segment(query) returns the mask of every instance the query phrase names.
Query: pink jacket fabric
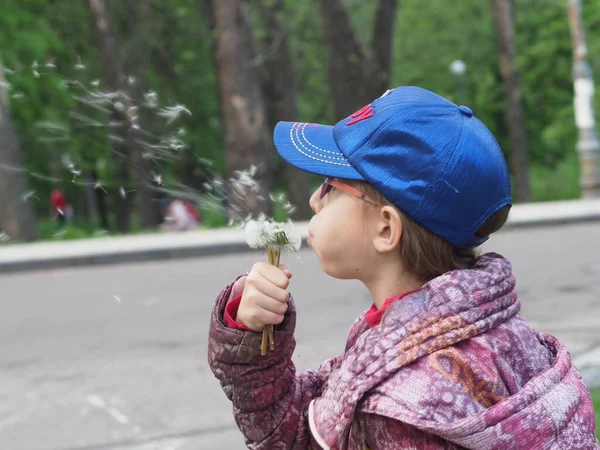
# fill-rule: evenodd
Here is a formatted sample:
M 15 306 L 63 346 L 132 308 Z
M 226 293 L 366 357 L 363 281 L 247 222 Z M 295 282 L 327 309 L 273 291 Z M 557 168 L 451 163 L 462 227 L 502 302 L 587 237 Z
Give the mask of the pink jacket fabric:
M 369 328 L 361 314 L 352 326 L 344 354 L 327 361 L 316 371 L 297 373 L 291 358 L 295 347 L 294 332 L 296 313 L 292 299 L 284 322 L 275 330 L 276 350 L 260 357 L 261 334 L 227 328 L 223 320 L 224 307 L 235 293 L 232 283 L 218 297 L 211 319 L 208 354 L 210 366 L 233 405 L 235 419 L 246 440 L 247 446 L 253 449 L 420 449 L 526 449 L 531 450 L 600 449 L 595 433 L 594 411 L 590 395 L 564 346 L 553 336 L 531 329 L 518 314 L 520 307 L 509 262 L 499 255 L 490 253 L 481 257 L 474 268 L 449 272 L 427 283 L 421 290 L 394 303 L 386 312 L 379 326 Z

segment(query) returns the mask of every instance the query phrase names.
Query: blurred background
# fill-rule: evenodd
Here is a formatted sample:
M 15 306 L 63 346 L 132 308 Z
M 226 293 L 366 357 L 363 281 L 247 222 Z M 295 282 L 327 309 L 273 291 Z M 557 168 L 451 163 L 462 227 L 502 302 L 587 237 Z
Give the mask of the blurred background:
M 3 0 L 0 21 L 0 123 L 3 129 L 0 150 L 0 228 L 4 240 L 66 239 L 109 233 L 128 233 L 155 229 L 165 217 L 165 209 L 173 199 L 184 200 L 205 228 L 226 225 L 232 187 L 226 181 L 253 166 L 257 201 L 243 210 L 264 211 L 283 220 L 291 208 L 281 208 L 264 194 L 286 195 L 296 220 L 311 217 L 306 199 L 317 181 L 286 166 L 275 155 L 270 135 L 278 120 L 335 123 L 381 95 L 390 86 L 415 85 L 430 89 L 460 104 L 468 104 L 497 137 L 510 164 L 516 202 L 571 199 L 598 194 L 597 149 L 593 108 L 600 100 L 593 93 L 593 72 L 600 73 L 600 40 L 595 32 L 600 26 L 600 3 L 559 0 L 481 1 L 418 0 L 228 1 L 189 0 L 120 2 L 107 0 Z
M 594 111 L 600 106 L 594 79 L 600 80 L 600 0 L 135 0 L 0 0 L 0 365 L 0 450 L 188 450 L 245 448 L 228 401 L 206 363 L 208 324 L 215 297 L 235 276 L 266 257 L 259 251 L 177 259 L 167 251 L 214 240 L 237 222 L 264 213 L 277 219 L 309 220 L 308 197 L 322 180 L 293 169 L 276 156 L 271 136 L 277 120 L 337 123 L 396 85 L 423 86 L 473 110 L 497 137 L 511 170 L 514 202 L 535 214 L 520 217 L 535 222 L 536 214 L 552 216 L 557 207 L 553 200 L 569 200 L 570 212 L 600 195 L 599 148 Z M 501 232 L 483 247 L 504 254 L 513 262 L 523 314 L 533 326 L 558 336 L 567 346 L 590 388 L 600 411 L 600 262 L 600 226 L 563 217 L 556 226 L 537 226 Z M 299 310 L 294 361 L 299 369 L 318 367 L 323 360 L 342 352 L 349 325 L 372 301 L 358 283 L 326 278 L 310 250 L 282 257 L 294 275 L 291 285 Z M 122 264 L 94 265 L 92 256 L 105 242 L 128 251 L 152 254 L 151 242 L 163 241 L 165 253 Z M 16 273 L 3 273 L 16 255 L 26 262 Z M 44 266 L 26 267 L 28 258 L 46 260 Z M 77 262 L 51 262 L 58 253 Z M 193 229 L 192 233 L 158 233 Z M 109 262 L 122 262 L 114 253 Z

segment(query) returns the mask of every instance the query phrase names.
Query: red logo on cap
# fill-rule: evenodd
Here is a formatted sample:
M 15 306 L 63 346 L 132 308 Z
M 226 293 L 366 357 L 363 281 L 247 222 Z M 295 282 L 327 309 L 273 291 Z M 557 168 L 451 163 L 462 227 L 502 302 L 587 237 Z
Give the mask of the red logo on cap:
M 369 105 L 367 105 L 362 108 L 350 116 L 353 120 L 349 121 L 346 126 L 349 126 L 374 116 L 374 108 Z

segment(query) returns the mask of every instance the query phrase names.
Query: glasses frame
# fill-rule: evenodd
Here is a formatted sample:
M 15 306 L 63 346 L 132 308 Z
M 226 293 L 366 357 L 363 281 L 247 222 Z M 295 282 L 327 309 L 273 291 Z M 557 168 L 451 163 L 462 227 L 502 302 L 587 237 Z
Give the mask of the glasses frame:
M 320 195 L 320 199 L 322 199 L 330 192 L 332 188 L 336 188 L 352 196 L 368 202 L 374 205 L 379 206 L 383 205 L 379 202 L 378 202 L 366 194 L 355 188 L 337 179 L 331 177 L 327 177 L 323 183 L 321 187 Z

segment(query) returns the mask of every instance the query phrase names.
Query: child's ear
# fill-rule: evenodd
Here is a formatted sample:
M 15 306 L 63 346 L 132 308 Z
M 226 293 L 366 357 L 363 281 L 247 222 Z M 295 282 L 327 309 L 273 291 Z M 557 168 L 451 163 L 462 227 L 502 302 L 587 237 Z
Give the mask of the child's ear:
M 399 246 L 403 230 L 401 217 L 397 209 L 391 206 L 385 206 L 380 209 L 377 219 L 376 226 L 376 234 L 374 238 L 374 245 L 377 251 L 383 253 L 387 253 L 396 250 Z

